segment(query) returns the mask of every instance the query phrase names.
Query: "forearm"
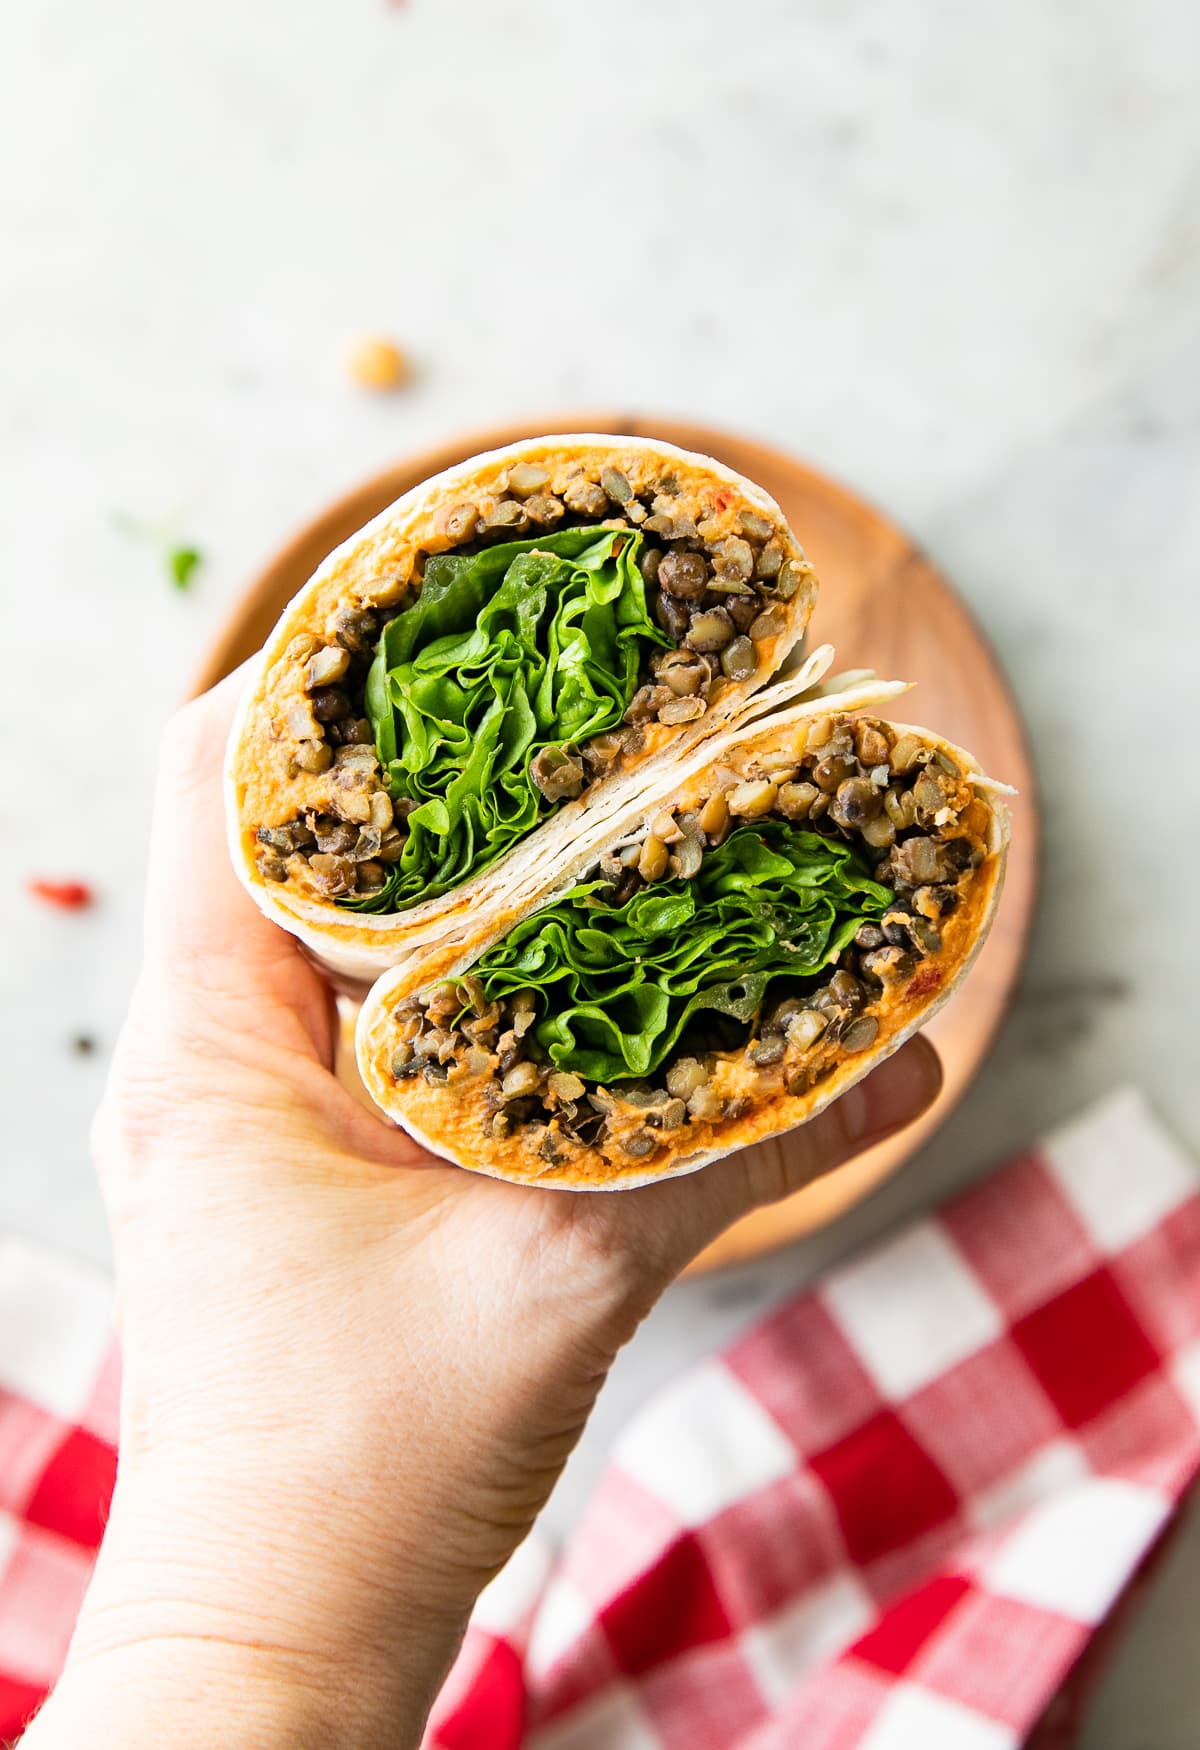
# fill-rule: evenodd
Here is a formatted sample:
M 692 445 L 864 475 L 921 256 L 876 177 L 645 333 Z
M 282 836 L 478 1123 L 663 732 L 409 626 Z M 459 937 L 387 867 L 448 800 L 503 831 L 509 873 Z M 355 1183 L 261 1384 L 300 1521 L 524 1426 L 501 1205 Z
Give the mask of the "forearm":
M 357 1536 L 344 1513 L 301 1504 L 281 1489 L 276 1500 L 259 1498 L 257 1523 L 239 1522 L 229 1500 L 215 1500 L 202 1477 L 184 1484 L 152 1473 L 119 1483 L 110 1524 L 61 1680 L 22 1743 L 23 1750 L 158 1750 L 165 1742 L 184 1750 L 211 1750 L 226 1743 L 247 1750 L 416 1750 L 429 1709 L 461 1639 L 467 1608 L 427 1600 L 428 1586 L 414 1577 L 406 1583 L 402 1549 Z
M 71 1660 L 53 1694 L 20 1743 L 23 1750 L 123 1750 L 214 1750 L 224 1745 L 253 1750 L 364 1750 L 370 1745 L 405 1750 L 420 1744 L 420 1718 L 398 1723 L 394 1737 L 359 1712 L 356 1699 L 324 1691 L 312 1672 L 264 1650 L 167 1637 L 150 1639 L 88 1659 Z

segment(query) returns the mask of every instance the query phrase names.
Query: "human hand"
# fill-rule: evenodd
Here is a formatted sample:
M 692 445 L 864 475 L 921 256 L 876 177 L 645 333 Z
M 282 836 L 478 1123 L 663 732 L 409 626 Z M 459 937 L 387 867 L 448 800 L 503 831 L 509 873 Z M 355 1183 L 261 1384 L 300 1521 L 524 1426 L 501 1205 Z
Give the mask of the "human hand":
M 172 1745 L 213 1743 L 202 1709 L 218 1693 L 224 1727 L 239 1744 L 413 1745 L 479 1589 L 525 1535 L 580 1433 L 614 1355 L 671 1279 L 707 1242 L 747 1209 L 784 1196 L 915 1118 L 935 1097 L 941 1076 L 934 1050 L 918 1038 L 790 1139 L 781 1168 L 737 1156 L 692 1176 L 617 1194 L 575 1194 L 503 1184 L 442 1164 L 356 1101 L 331 1073 L 337 1022 L 329 988 L 295 941 L 261 916 L 235 880 L 225 849 L 220 767 L 237 678 L 180 712 L 165 737 L 152 847 L 144 966 L 96 1128 L 96 1150 L 113 1233 L 124 1361 L 120 1476 L 108 1533 L 62 1686 L 26 1740 L 33 1747 L 87 1718 L 90 1744 L 104 1746 L 105 1697 L 119 1684 L 111 1725 L 124 1747 L 153 1742 L 155 1706 L 166 1707 Z M 130 1693 L 143 1698 L 131 1728 Z

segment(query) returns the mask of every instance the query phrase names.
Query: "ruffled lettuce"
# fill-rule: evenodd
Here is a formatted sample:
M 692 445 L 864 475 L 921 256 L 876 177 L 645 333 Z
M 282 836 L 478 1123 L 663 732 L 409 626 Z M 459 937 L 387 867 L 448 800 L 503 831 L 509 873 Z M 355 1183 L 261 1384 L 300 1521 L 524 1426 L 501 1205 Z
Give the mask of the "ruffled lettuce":
M 585 527 L 491 547 L 474 554 L 431 557 L 417 602 L 386 625 L 366 685 L 366 708 L 391 797 L 417 804 L 407 816 L 408 842 L 382 890 L 349 902 L 356 910 L 397 911 L 445 893 L 488 867 L 553 811 L 529 776 L 530 761 L 546 746 L 578 745 L 620 723 L 638 683 L 643 646 L 670 643 L 649 617 L 637 556 L 642 537 L 635 531 Z
M 555 1066 L 602 1084 L 651 1075 L 671 1055 L 691 1022 L 708 1011 L 748 1027 L 756 1017 L 773 980 L 810 978 L 833 961 L 865 921 L 881 917 L 895 899 L 891 890 L 872 879 L 866 862 L 846 843 L 773 819 L 737 828 L 720 847 L 708 852 L 694 880 L 677 879 L 642 888 L 622 906 L 612 904 L 612 889 L 598 881 L 578 885 L 552 906 L 523 919 L 472 967 L 489 1001 L 529 988 L 539 996 L 535 1035 Z

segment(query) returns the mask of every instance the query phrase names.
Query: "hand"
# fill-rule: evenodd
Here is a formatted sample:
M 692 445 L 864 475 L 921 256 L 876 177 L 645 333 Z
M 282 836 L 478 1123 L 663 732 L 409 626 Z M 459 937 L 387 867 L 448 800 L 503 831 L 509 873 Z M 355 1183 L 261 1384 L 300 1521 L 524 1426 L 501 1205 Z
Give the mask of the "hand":
M 151 857 L 145 963 L 96 1128 L 96 1149 L 114 1237 L 124 1366 L 120 1476 L 110 1526 L 63 1683 L 26 1742 L 47 1747 L 86 1719 L 89 1745 L 113 1744 L 212 1744 L 204 1709 L 219 1704 L 224 1742 L 414 1745 L 478 1590 L 525 1535 L 577 1439 L 616 1352 L 679 1269 L 740 1213 L 793 1191 L 919 1115 L 936 1094 L 941 1076 L 934 1051 L 918 1039 L 790 1140 L 783 1170 L 733 1158 L 690 1177 L 619 1194 L 568 1194 L 499 1183 L 443 1164 L 357 1102 L 331 1073 L 337 1020 L 328 987 L 293 939 L 262 917 L 234 879 L 224 844 L 221 767 L 237 677 L 177 715 L 164 742 Z

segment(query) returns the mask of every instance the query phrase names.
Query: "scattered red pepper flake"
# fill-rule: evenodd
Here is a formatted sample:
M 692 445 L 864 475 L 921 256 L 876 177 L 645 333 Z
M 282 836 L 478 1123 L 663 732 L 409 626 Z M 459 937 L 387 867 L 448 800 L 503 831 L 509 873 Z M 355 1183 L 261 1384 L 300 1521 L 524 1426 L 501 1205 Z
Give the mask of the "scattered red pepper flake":
M 31 896 L 48 905 L 63 910 L 78 910 L 90 905 L 94 898 L 93 888 L 81 881 L 32 878 L 27 882 L 27 890 Z

